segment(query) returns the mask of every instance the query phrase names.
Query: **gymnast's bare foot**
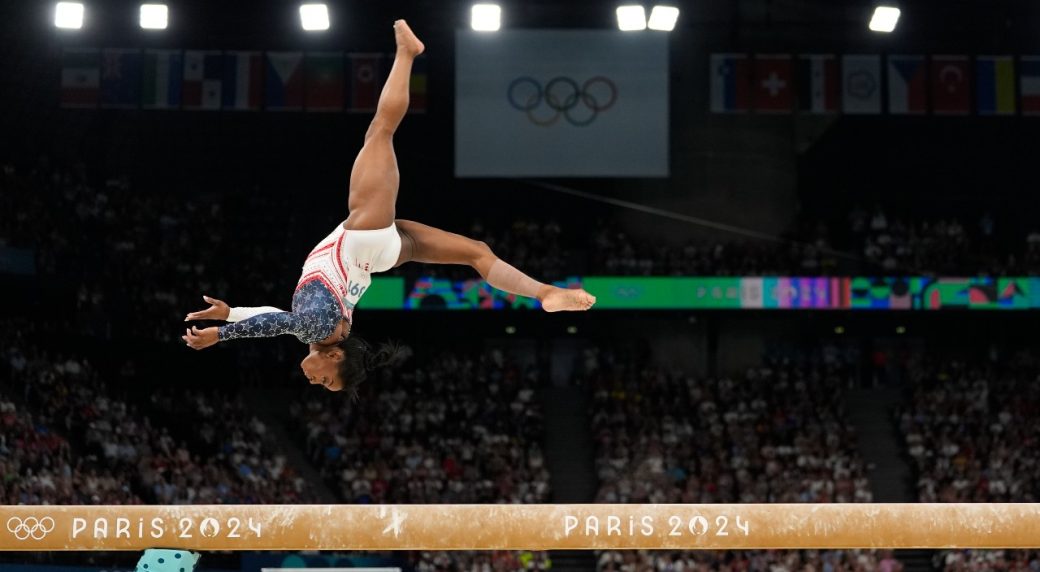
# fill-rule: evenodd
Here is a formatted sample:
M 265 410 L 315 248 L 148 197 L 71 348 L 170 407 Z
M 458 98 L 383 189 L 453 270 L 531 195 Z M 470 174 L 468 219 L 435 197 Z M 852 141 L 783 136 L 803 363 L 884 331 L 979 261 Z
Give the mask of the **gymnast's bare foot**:
M 398 52 L 402 51 L 413 57 L 420 55 L 425 49 L 424 44 L 418 39 L 405 20 L 401 19 L 394 23 L 395 36 Z
M 545 293 L 539 296 L 544 310 L 548 312 L 569 311 L 584 311 L 590 309 L 596 301 L 596 297 L 581 289 L 566 289 L 547 285 L 545 288 Z

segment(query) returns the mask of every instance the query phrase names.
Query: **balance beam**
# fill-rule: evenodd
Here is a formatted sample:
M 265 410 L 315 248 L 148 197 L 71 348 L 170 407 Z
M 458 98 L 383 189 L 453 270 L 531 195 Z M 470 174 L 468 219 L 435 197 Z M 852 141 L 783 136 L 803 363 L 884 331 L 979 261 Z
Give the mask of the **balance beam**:
M 393 550 L 734 549 L 877 548 L 1013 548 L 1040 547 L 1040 504 L 961 503 L 957 504 L 805 504 L 623 505 L 601 504 L 549 505 L 196 505 L 164 506 L 0 506 L 0 551 L 134 550 L 156 547 L 202 550 Z

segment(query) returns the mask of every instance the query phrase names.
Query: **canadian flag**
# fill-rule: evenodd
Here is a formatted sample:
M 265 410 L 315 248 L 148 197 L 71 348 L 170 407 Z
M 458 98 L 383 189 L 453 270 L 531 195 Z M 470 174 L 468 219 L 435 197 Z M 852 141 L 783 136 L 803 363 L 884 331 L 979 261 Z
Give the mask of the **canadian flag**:
M 767 113 L 791 113 L 793 106 L 792 64 L 791 55 L 756 54 L 754 61 L 753 99 L 755 111 Z

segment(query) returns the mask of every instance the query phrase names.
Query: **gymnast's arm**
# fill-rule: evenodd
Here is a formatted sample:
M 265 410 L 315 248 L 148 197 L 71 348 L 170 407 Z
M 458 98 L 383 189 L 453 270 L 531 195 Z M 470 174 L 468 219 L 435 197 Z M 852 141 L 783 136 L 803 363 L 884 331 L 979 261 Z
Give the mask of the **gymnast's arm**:
M 297 315 L 272 306 L 254 307 L 230 307 L 223 301 L 203 295 L 204 300 L 211 306 L 204 310 L 187 314 L 185 321 L 196 320 L 224 320 L 231 323 L 224 326 L 199 329 L 195 327 L 187 329 L 182 339 L 193 349 L 203 349 L 222 341 L 244 337 L 271 337 L 286 333 L 300 335 L 307 324 Z
M 282 311 L 275 308 L 274 311 L 258 312 L 239 321 L 234 321 L 218 328 L 218 341 L 224 341 L 241 338 L 273 337 L 284 334 L 306 335 L 306 322 L 299 313 Z M 251 308 L 245 310 L 261 310 L 266 308 Z
M 190 348 L 197 349 L 203 349 L 224 341 L 241 338 L 273 337 L 284 334 L 292 334 L 298 337 L 309 337 L 309 320 L 305 320 L 299 313 L 280 311 L 275 308 L 274 311 L 258 313 L 250 317 L 218 327 L 199 329 L 195 327 L 186 330 L 186 335 L 181 337 Z

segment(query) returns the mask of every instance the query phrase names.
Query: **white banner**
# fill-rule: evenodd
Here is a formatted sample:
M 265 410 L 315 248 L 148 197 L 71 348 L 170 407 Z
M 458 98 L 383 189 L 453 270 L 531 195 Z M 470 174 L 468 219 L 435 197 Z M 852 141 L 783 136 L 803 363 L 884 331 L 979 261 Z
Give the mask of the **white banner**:
M 636 34 L 597 30 L 512 30 L 489 34 L 459 30 L 456 43 L 456 177 L 666 177 L 669 173 L 669 103 L 667 34 L 646 33 Z

